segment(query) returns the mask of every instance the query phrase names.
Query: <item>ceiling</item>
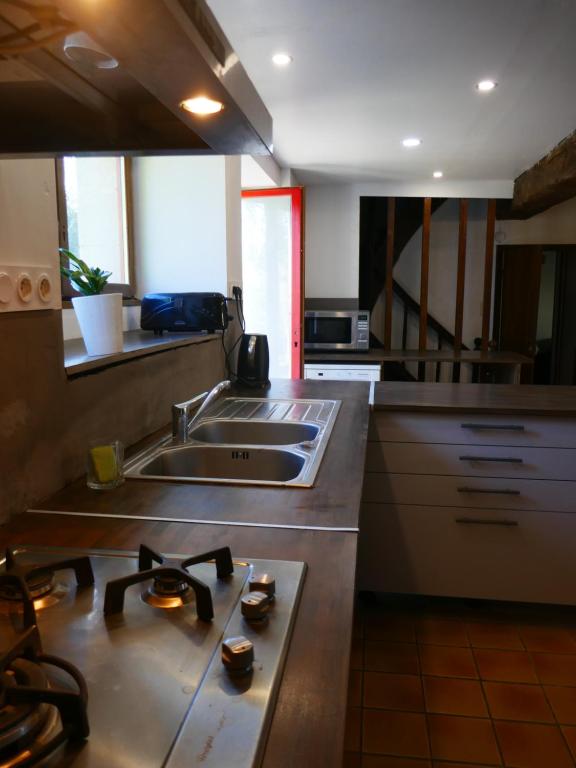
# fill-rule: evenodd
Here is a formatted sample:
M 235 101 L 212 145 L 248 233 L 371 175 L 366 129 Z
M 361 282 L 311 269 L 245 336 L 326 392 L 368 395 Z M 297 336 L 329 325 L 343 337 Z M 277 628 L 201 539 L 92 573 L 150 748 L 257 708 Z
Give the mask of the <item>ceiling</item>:
M 344 0 L 209 0 L 210 6 L 274 119 L 274 153 L 281 164 L 293 168 L 302 182 L 406 180 L 430 179 L 433 170 L 442 169 L 446 180 L 512 180 L 576 128 L 576 100 L 573 93 L 576 76 L 576 2 L 570 0 Z M 278 69 L 269 60 L 276 51 L 287 51 L 294 59 L 288 68 Z M 492 93 L 482 94 L 475 89 L 476 81 L 492 77 L 500 84 Z M 410 151 L 400 143 L 407 136 L 420 136 L 423 145 Z

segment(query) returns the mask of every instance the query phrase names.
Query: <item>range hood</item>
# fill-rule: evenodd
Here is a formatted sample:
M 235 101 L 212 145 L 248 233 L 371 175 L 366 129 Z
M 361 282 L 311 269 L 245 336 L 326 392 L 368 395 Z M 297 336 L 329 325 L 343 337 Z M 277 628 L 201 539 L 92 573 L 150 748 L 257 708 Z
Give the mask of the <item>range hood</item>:
M 170 154 L 270 154 L 272 150 L 272 119 L 207 5 L 201 0 L 0 0 L 0 156 L 56 156 L 62 154 Z M 204 118 L 185 111 L 179 106 L 184 99 L 200 95 L 222 102 L 225 108 L 217 114 Z

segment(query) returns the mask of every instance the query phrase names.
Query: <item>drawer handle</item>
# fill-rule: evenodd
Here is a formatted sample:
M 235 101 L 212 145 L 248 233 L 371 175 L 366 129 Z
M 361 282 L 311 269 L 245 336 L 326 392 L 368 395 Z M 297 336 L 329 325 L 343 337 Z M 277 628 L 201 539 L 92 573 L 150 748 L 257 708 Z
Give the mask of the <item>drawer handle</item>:
M 472 525 L 482 525 L 506 527 L 519 527 L 519 522 L 512 520 L 489 519 L 461 518 L 458 518 L 454 521 L 459 524 Z
M 507 457 L 489 457 L 481 456 L 466 455 L 462 456 L 458 456 L 460 461 L 485 462 L 495 462 L 523 464 L 523 458 Z
M 463 486 L 465 487 L 458 487 L 457 490 L 459 493 L 480 494 L 494 494 L 513 495 L 515 496 L 520 495 L 520 491 L 512 489 L 497 489 L 483 488 L 469 487 Z
M 525 429 L 524 425 L 509 424 L 495 424 L 473 423 L 463 423 L 459 426 L 464 429 L 477 430 L 495 430 L 518 431 L 524 431 Z

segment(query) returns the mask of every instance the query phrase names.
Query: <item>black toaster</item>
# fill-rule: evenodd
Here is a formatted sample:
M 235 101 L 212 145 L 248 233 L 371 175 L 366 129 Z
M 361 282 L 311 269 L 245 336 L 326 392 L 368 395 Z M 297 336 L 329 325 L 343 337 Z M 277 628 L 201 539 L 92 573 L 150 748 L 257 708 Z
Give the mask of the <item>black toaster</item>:
M 142 298 L 141 309 L 141 329 L 146 330 L 151 330 L 158 334 L 166 331 L 199 332 L 204 331 L 211 333 L 217 330 L 226 330 L 229 320 L 225 296 L 219 293 L 194 293 L 157 293 L 147 294 Z

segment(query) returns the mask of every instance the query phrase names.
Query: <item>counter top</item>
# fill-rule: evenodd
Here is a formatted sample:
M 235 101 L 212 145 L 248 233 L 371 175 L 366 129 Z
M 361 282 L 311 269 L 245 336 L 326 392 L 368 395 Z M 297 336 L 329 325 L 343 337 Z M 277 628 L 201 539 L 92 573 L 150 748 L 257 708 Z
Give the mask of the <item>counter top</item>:
M 132 359 L 162 352 L 180 347 L 209 341 L 220 340 L 220 335 L 201 332 L 195 333 L 171 333 L 167 332 L 161 335 L 156 335 L 151 331 L 134 330 L 123 333 L 123 351 L 107 355 L 91 356 L 87 354 L 85 344 L 81 338 L 69 339 L 64 342 L 64 362 L 66 372 L 69 378 L 81 375 L 124 362 Z
M 196 484 L 143 480 L 129 480 L 113 491 L 101 492 L 88 489 L 83 478 L 60 491 L 35 507 L 60 512 L 132 517 L 136 518 L 182 522 L 192 521 L 265 525 L 356 529 L 358 524 L 369 416 L 369 384 L 360 382 L 340 382 L 276 380 L 267 391 L 241 392 L 257 397 L 338 399 L 342 403 L 313 488 Z
M 296 766 L 323 766 L 337 768 L 341 764 L 345 723 L 349 660 L 352 633 L 357 534 L 348 533 L 187 524 L 90 517 L 62 517 L 27 513 L 16 516 L 11 523 L 0 529 L 0 546 L 21 544 L 51 546 L 137 550 L 142 541 L 161 551 L 184 554 L 230 545 L 234 557 L 299 560 L 309 565 L 264 757 L 263 768 L 292 768 Z
M 532 358 L 513 352 L 497 351 L 463 350 L 456 352 L 451 349 L 417 351 L 419 350 L 395 350 L 371 349 L 364 352 L 305 352 L 305 363 L 322 363 L 327 362 L 357 364 L 368 364 L 392 362 L 455 362 L 488 365 L 525 365 L 534 363 Z
M 520 414 L 570 416 L 576 416 L 576 387 L 554 386 L 491 384 L 461 384 L 405 382 L 381 382 L 374 385 L 374 410 L 379 411 L 472 412 L 486 412 L 490 414 Z

